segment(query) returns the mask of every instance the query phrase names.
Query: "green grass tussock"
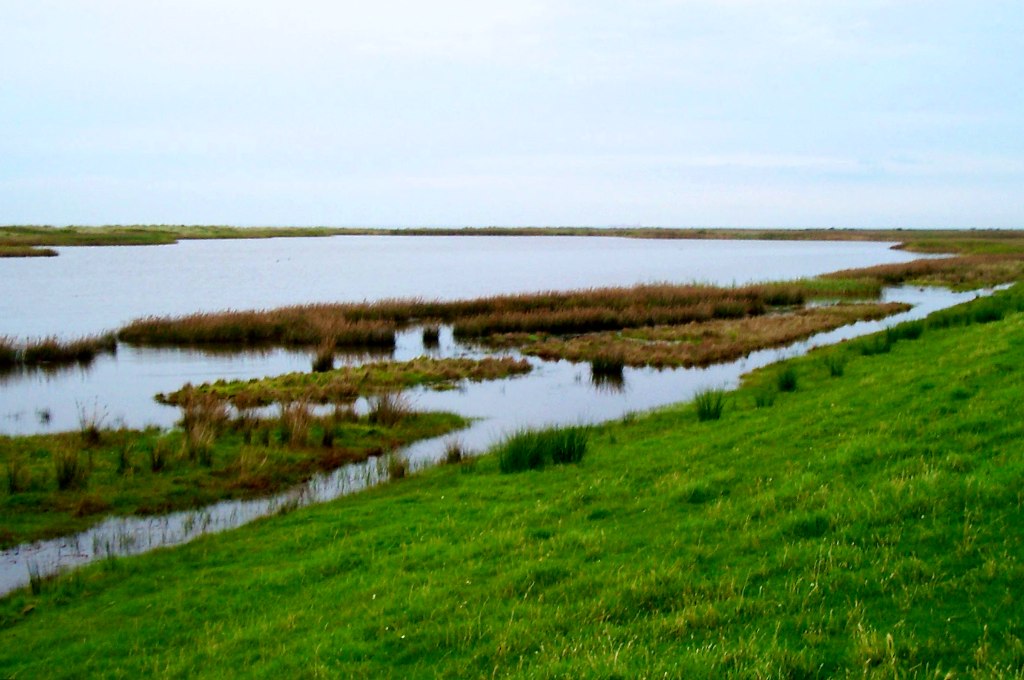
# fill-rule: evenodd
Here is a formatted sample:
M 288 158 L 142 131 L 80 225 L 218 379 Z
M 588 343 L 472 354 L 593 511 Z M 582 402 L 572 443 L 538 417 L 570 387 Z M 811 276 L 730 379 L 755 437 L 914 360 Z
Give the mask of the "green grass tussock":
M 542 430 L 522 430 L 507 437 L 497 448 L 498 468 L 504 473 L 513 473 L 541 469 L 549 465 L 560 465 L 580 462 L 585 454 L 589 433 L 586 427 L 565 427 Z
M 694 398 L 694 403 L 699 422 L 703 422 L 713 420 L 719 420 L 724 410 L 726 392 L 721 389 L 705 389 L 698 392 Z

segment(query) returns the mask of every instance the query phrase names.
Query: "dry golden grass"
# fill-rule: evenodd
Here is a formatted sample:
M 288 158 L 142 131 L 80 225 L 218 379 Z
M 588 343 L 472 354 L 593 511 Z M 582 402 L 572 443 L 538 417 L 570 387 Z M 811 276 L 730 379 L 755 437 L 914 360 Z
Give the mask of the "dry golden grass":
M 478 337 L 497 332 L 524 331 L 573 332 L 690 321 L 711 318 L 729 318 L 762 313 L 775 307 L 797 305 L 822 292 L 822 284 L 805 281 L 790 283 L 771 283 L 734 288 L 697 285 L 652 284 L 629 287 L 495 296 L 461 301 L 387 300 L 372 303 L 316 304 L 265 310 L 201 313 L 178 317 L 149 317 L 134 321 L 119 331 L 119 338 L 130 343 L 153 345 L 321 345 L 326 343 L 338 347 L 393 347 L 395 329 L 426 321 L 455 323 L 455 332 L 463 337 Z M 829 296 L 864 295 L 864 281 L 856 281 L 852 287 L 833 282 L 828 287 Z
M 875 280 L 887 285 L 895 285 L 907 282 L 928 285 L 941 285 L 956 288 L 967 288 L 991 286 L 1021 279 L 1024 275 L 1024 255 L 1012 254 L 987 254 L 969 255 L 947 258 L 915 260 L 907 263 L 888 264 L 858 269 L 839 271 L 825 275 L 822 279 L 864 279 Z
M 675 326 L 629 329 L 619 332 L 590 333 L 570 338 L 546 337 L 534 341 L 523 335 L 504 337 L 501 344 L 520 345 L 525 353 L 548 359 L 562 359 L 593 362 L 610 355 L 618 356 L 628 366 L 677 367 L 703 366 L 737 359 L 759 349 L 780 346 L 860 320 L 877 319 L 909 309 L 908 305 L 897 303 L 880 304 L 843 304 L 740 319 L 714 320 Z

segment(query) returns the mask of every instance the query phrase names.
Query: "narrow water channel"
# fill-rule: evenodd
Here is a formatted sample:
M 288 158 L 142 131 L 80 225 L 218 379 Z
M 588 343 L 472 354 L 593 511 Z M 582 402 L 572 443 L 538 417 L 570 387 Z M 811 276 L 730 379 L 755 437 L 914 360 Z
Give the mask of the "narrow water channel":
M 959 293 L 939 289 L 887 288 L 883 300 L 913 304 L 912 310 L 881 321 L 855 323 L 782 348 L 755 352 L 740 360 L 699 369 L 625 369 L 622 386 L 593 383 L 588 365 L 530 359 L 535 369 L 528 375 L 484 383 L 466 383 L 458 390 L 435 392 L 420 387 L 407 393 L 417 410 L 447 410 L 477 419 L 471 426 L 454 435 L 421 441 L 399 452 L 415 470 L 434 464 L 442 457 L 447 439 L 455 437 L 469 450 L 481 454 L 508 433 L 522 427 L 596 423 L 692 398 L 697 391 L 708 388 L 735 388 L 743 374 L 779 360 L 805 353 L 810 349 L 875 332 L 895 323 L 919 318 L 991 291 Z M 45 575 L 108 557 L 133 555 L 157 548 L 182 544 L 202 535 L 235 528 L 261 517 L 331 500 L 386 480 L 386 460 L 372 459 L 365 463 L 346 466 L 278 495 L 261 499 L 222 502 L 201 509 L 151 517 L 113 517 L 78 535 L 18 546 L 0 553 L 0 595 L 28 584 L 30 572 Z M 478 356 L 480 351 L 455 342 L 449 329 L 443 329 L 440 347 L 425 350 L 416 331 L 402 334 L 394 358 L 401 360 L 427 353 L 436 356 Z M 277 372 L 309 369 L 308 353 L 274 352 L 263 354 L 259 371 L 267 369 L 262 360 L 279 366 Z M 238 377 L 252 372 L 251 357 L 233 372 L 219 368 L 211 378 Z M 153 410 L 154 422 L 170 425 L 178 411 L 163 407 Z M 151 404 L 154 382 L 145 382 L 143 389 L 151 392 L 135 397 Z

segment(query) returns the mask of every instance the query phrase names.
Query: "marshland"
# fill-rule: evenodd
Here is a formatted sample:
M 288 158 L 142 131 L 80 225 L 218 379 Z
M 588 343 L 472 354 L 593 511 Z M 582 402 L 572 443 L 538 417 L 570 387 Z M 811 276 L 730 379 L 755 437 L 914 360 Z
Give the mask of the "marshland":
M 122 558 L 111 537 L 77 549 L 103 558 L 99 565 L 50 577 L 41 562 L 19 561 L 29 586 L 6 596 L 0 614 L 5 636 L 42 646 L 99 596 L 128 611 L 157 573 L 176 577 L 159 598 L 191 600 L 187 583 L 205 582 L 223 607 L 214 618 L 240 634 L 296 616 L 311 638 L 361 649 L 361 668 L 384 672 L 392 630 L 402 630 L 419 650 L 399 664 L 447 663 L 450 673 L 533 655 L 539 668 L 561 668 L 562 651 L 579 644 L 597 662 L 607 654 L 586 640 L 635 638 L 647 652 L 629 657 L 632 670 L 658 668 L 658 647 L 686 635 L 708 645 L 728 634 L 731 654 L 748 654 L 790 671 L 884 666 L 891 657 L 963 669 L 962 655 L 987 645 L 987 669 L 1013 663 L 1018 615 L 985 584 L 1015 579 L 1020 542 L 994 529 L 1017 521 L 1007 507 L 1020 467 L 1008 456 L 1014 425 L 1003 418 L 1018 379 L 1013 368 L 1023 300 L 1018 290 L 982 290 L 1019 280 L 1024 257 L 1019 234 L 927 233 L 907 242 L 775 241 L 777 233 L 711 232 L 708 241 L 684 240 L 694 232 L 593 237 L 586 232 L 489 236 L 474 238 L 370 234 L 85 248 L 56 243 L 60 257 L 16 260 L 18 277 L 4 276 L 8 355 L 14 368 L 2 381 L 5 546 L 82 530 L 108 515 L 158 514 L 323 483 L 353 463 L 393 483 L 310 508 L 301 501 L 276 517 L 164 553 Z M 352 614 L 360 622 L 325 635 L 306 626 L 313 614 L 297 587 L 284 586 L 287 601 L 245 624 L 235 583 L 254 563 L 334 599 L 379 594 Z M 430 257 L 389 288 L 347 285 L 347 249 L 363 275 L 381 264 L 361 260 L 369 251 L 400 259 L 434 247 L 441 261 L 454 246 L 485 285 L 426 284 L 436 267 Z M 306 268 L 313 252 L 345 275 L 266 295 L 231 276 L 269 256 Z M 125 268 L 89 267 L 69 282 L 86 300 L 28 309 L 44 267 L 91 259 Z M 141 276 L 151 251 L 168 258 L 133 311 L 102 302 L 106 276 Z M 927 610 L 958 583 L 976 609 L 958 614 L 965 635 L 940 648 Z M 175 249 L 223 254 L 236 246 L 255 260 L 234 262 L 199 295 Z M 108 344 L 86 361 L 25 361 L 32 337 L 70 347 L 90 333 Z M 198 609 L 174 613 L 175 639 L 213 651 L 190 635 Z M 866 578 L 884 564 L 903 571 L 898 584 L 868 586 Z M 309 642 L 290 632 L 274 643 L 287 661 Z M 481 615 L 476 633 L 457 622 L 458 599 Z M 735 266 L 705 278 L 699 263 L 715 254 Z M 5 652 L 0 668 L 31 669 L 33 659 Z M 299 540 L 316 548 L 296 561 L 282 557 Z M 772 639 L 757 638 L 769 613 L 780 622 Z M 524 629 L 514 608 L 541 624 L 539 635 Z M 120 668 L 138 665 L 129 650 L 114 652 Z M 180 643 L 152 640 L 167 661 Z M 435 626 L 424 613 L 439 610 L 456 617 Z M 162 301 L 181 275 L 181 300 Z M 637 550 L 661 542 L 665 557 Z M 931 525 L 905 525 L 919 510 Z M 899 552 L 903 541 L 914 541 L 915 558 Z M 495 564 L 522 565 L 504 576 Z M 984 640 L 974 621 L 994 628 Z M 79 667 L 103 673 L 102 660 Z M 450 466 L 418 469 L 438 459 Z

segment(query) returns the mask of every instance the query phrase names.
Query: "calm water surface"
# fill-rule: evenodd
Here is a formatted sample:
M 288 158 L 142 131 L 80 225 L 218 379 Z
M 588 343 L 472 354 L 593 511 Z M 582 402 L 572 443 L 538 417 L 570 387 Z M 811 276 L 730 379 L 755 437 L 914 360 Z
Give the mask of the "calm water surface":
M 893 250 L 889 243 L 646 240 L 605 237 L 563 237 L 342 236 L 319 238 L 189 241 L 167 246 L 58 248 L 59 258 L 0 258 L 0 335 L 31 337 L 50 335 L 76 336 L 118 328 L 136 317 L 233 309 L 267 308 L 300 303 L 374 300 L 398 297 L 453 299 L 496 294 L 668 281 L 679 283 L 696 281 L 726 284 L 797 278 L 846 268 L 907 261 L 921 256 Z

